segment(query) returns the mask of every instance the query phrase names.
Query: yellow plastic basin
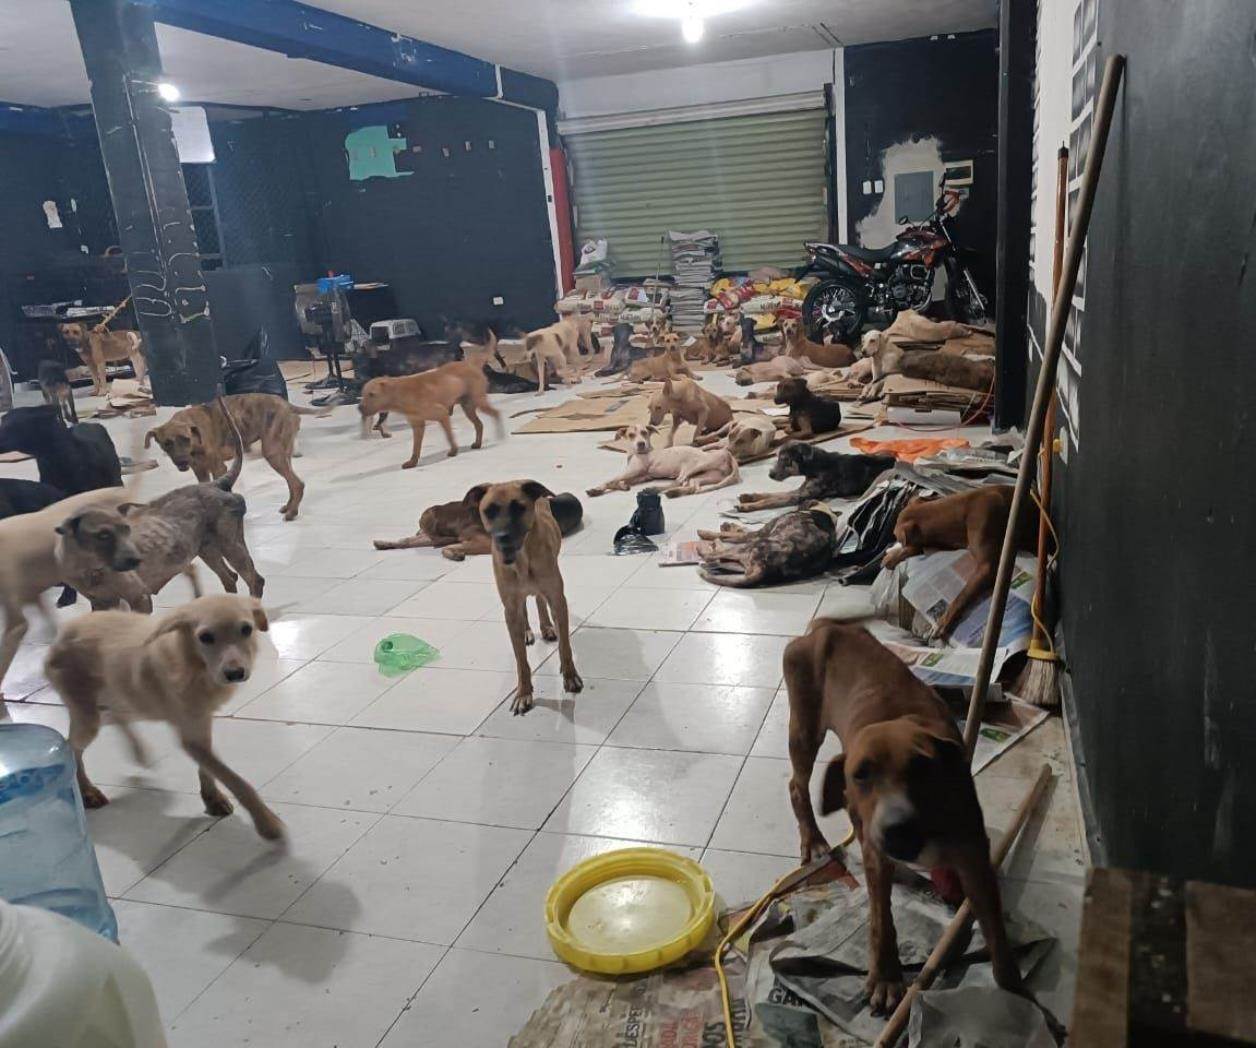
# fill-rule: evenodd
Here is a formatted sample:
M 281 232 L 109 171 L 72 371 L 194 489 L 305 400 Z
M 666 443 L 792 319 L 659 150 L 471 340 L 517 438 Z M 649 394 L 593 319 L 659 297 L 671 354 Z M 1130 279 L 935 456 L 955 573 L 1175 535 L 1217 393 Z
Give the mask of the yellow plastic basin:
M 648 971 L 678 960 L 701 943 L 714 923 L 715 893 L 710 879 L 700 865 L 681 855 L 657 848 L 642 847 L 618 850 L 593 857 L 573 867 L 553 884 L 544 903 L 547 930 L 553 950 L 561 959 L 580 969 L 603 974 L 624 974 Z

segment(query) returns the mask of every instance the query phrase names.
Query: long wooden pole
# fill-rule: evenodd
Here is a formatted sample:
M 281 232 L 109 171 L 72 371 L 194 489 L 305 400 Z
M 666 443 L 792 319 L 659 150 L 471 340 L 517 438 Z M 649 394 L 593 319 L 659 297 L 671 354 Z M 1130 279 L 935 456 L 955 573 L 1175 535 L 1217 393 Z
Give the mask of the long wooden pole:
M 912 1003 L 916 996 L 929 988 L 946 965 L 957 944 L 965 937 L 973 919 L 971 903 L 965 900 L 932 951 L 921 971 L 908 989 L 875 1043 L 874 1048 L 893 1048 L 907 1025 Z M 1037 806 L 1052 777 L 1051 767 L 1044 763 L 1037 778 L 1018 808 L 1008 829 L 992 850 L 991 860 L 997 871 L 1002 864 L 1025 823 Z
M 1022 454 L 989 610 L 979 664 L 965 725 L 964 740 L 970 760 L 974 750 L 991 676 L 995 649 L 998 643 L 1016 551 L 1016 522 L 1023 511 L 1041 443 L 1047 407 L 1054 396 L 1055 376 L 1077 279 L 1125 60 L 1120 54 L 1107 58 L 1095 113 L 1094 127 L 1077 207 L 1068 241 L 1062 278 L 1056 293 Z

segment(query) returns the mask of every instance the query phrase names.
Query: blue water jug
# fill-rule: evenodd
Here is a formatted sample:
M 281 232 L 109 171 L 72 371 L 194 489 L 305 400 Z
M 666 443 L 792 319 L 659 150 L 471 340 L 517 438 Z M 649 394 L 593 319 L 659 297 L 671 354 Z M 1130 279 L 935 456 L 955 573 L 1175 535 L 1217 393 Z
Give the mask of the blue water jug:
M 0 723 L 0 896 L 12 903 L 30 905 L 57 912 L 112 940 L 117 941 L 117 922 L 105 893 L 76 780 L 75 760 L 67 741 L 57 732 L 41 725 Z

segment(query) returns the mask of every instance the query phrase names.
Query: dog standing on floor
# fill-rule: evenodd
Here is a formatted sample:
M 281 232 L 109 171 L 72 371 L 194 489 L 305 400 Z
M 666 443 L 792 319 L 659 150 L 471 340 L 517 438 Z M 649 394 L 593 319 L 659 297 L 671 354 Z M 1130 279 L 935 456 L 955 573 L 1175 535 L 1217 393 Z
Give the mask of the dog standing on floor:
M 142 338 L 137 332 L 125 330 L 113 331 L 98 331 L 78 322 L 58 324 L 61 335 L 74 350 L 91 373 L 94 395 L 103 396 L 107 393 L 106 364 L 129 359 L 133 367 L 137 381 L 142 384 L 147 373 L 146 363 L 142 349 Z
M 817 754 L 828 730 L 838 735 L 844 752 L 826 768 L 822 793 L 822 815 L 845 807 L 861 846 L 870 905 L 868 992 L 873 1013 L 893 1010 L 905 993 L 891 908 L 892 871 L 895 861 L 919 869 L 951 868 L 956 871 L 990 950 L 995 980 L 1004 989 L 1022 993 L 1021 979 L 1004 928 L 997 876 L 990 860 L 990 845 L 962 737 L 945 703 L 892 653 L 862 628 L 817 618 L 806 633 L 786 646 L 783 663 L 790 708 L 789 755 L 793 771 L 788 790 L 799 828 L 802 862 L 825 856 L 830 848 L 817 824 L 810 794 L 811 776 Z
M 525 713 L 534 706 L 532 679 L 527 653 L 531 633 L 527 619 L 527 596 L 535 597 L 542 638 L 558 641 L 560 666 L 565 692 L 578 694 L 584 686 L 575 666 L 570 640 L 569 615 L 558 559 L 562 535 L 550 508 L 550 491 L 536 481 L 525 480 L 487 486 L 478 505 L 483 525 L 492 543 L 492 562 L 497 589 L 506 614 L 507 627 L 517 665 L 517 686 L 511 709 L 517 715 Z
M 155 440 L 180 472 L 191 470 L 201 483 L 226 475 L 228 462 L 235 454 L 231 420 L 235 421 L 245 451 L 258 440 L 265 460 L 287 483 L 289 500 L 279 511 L 287 522 L 295 519 L 306 487 L 291 466 L 302 415 L 326 417 L 332 408 L 316 409 L 298 407 L 273 394 L 244 392 L 223 397 L 231 416 L 229 421 L 215 401 L 178 410 L 167 422 L 148 431 L 144 440 L 145 449 Z
M 213 714 L 251 674 L 257 651 L 257 631 L 268 630 L 267 618 L 258 600 L 226 594 L 202 597 L 158 618 L 120 611 L 93 612 L 65 624 L 49 651 L 44 670 L 70 713 L 69 741 L 76 757 L 78 781 L 85 808 L 100 808 L 109 800 L 87 777 L 83 753 L 99 732 L 102 705 L 126 735 L 138 763 L 148 764 L 142 744 L 129 723 L 136 720 L 162 720 L 174 729 L 184 750 L 198 765 L 201 797 L 208 815 L 228 816 L 233 808 L 218 786 L 222 783 L 248 811 L 260 836 L 271 841 L 283 837 L 283 824 L 247 781 L 223 762 L 212 749 Z
M 476 411 L 483 411 L 495 420 L 500 436 L 504 431 L 501 414 L 487 399 L 488 381 L 482 369 L 471 363 L 461 361 L 447 364 L 423 373 L 402 377 L 383 377 L 372 379 L 363 386 L 359 407 L 361 413 L 363 438 L 369 436 L 371 419 L 378 414 L 376 429 L 385 437 L 390 436 L 385 428 L 388 412 L 395 410 L 404 415 L 412 430 L 412 452 L 401 468 L 410 469 L 418 465 L 426 421 L 434 421 L 441 425 L 449 444 L 449 458 L 459 453 L 450 419 L 454 406 L 460 406 L 474 427 L 475 438 L 471 448 L 478 449 L 482 446 L 483 426 Z

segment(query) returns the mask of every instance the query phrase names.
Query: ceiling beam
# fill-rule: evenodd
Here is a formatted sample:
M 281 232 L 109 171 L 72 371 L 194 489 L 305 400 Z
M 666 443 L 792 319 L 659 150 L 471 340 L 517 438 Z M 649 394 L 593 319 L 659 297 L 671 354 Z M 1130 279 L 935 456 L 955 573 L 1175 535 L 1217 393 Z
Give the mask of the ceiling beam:
M 306 59 L 449 94 L 498 99 L 552 111 L 557 106 L 557 88 L 551 81 L 503 68 L 487 61 L 292 0 L 135 0 L 152 8 L 155 21 L 277 52 L 293 58 Z

